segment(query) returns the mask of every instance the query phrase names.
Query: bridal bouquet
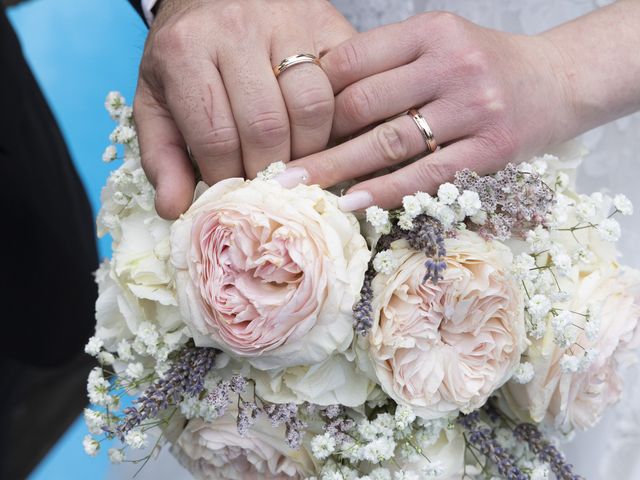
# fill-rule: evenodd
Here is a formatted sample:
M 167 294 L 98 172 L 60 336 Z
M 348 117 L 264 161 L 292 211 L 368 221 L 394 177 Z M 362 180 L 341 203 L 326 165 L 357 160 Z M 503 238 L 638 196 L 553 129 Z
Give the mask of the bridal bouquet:
M 113 255 L 97 271 L 96 331 L 85 349 L 101 363 L 90 374 L 87 391 L 94 407 L 84 412 L 90 433 L 83 443 L 88 454 L 96 455 L 104 442 L 118 442 L 107 451 L 112 462 L 148 462 L 164 443 L 196 479 L 340 479 L 381 480 L 438 479 L 580 479 L 558 448 L 558 442 L 576 429 L 589 429 L 622 394 L 621 372 L 640 344 L 640 273 L 620 264 L 615 246 L 621 232 L 615 216 L 632 214 L 632 206 L 624 195 L 577 194 L 574 172 L 581 159 L 546 155 L 485 177 L 463 169 L 434 196 L 421 192 L 404 198 L 402 209 L 387 211 L 372 206 L 361 217 L 339 210 L 336 195 L 317 186 L 300 185 L 287 190 L 271 179 L 285 167 L 275 163 L 253 180 L 231 178 L 209 187 L 199 183 L 192 206 L 175 223 L 161 219 L 153 208 L 154 191 L 142 171 L 131 110 L 116 92 L 107 97 L 107 108 L 117 124 L 103 160 L 124 159 L 104 186 L 98 222 L 99 234 L 113 237 Z M 119 405 L 130 396 L 137 397 L 130 405 Z

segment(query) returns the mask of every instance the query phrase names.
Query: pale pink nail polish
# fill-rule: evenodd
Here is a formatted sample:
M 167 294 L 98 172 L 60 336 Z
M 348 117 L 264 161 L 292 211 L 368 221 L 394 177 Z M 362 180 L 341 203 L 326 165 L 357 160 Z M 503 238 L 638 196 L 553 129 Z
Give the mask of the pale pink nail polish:
M 288 168 L 283 172 L 274 177 L 274 180 L 278 181 L 283 187 L 287 188 L 291 188 L 301 183 L 306 184 L 309 179 L 309 175 L 305 168 L 299 167 L 291 167 L 293 168 Z
M 371 194 L 367 191 L 363 190 L 357 190 L 341 197 L 338 200 L 338 205 L 341 210 L 349 212 L 366 208 L 373 204 L 373 198 Z

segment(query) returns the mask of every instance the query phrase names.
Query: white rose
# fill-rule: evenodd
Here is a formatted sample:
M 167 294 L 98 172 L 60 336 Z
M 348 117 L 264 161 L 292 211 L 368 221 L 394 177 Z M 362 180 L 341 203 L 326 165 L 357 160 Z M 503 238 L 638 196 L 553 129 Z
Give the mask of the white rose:
M 169 223 L 161 219 L 153 212 L 137 211 L 121 220 L 122 235 L 119 242 L 114 243 L 113 260 L 103 262 L 96 275 L 99 293 L 96 305 L 96 336 L 104 342 L 106 350 L 115 351 L 121 339 L 131 339 L 137 334 L 139 326 L 147 322 L 156 326 L 160 334 L 179 330 L 184 324 L 180 318 L 168 255 Z
M 350 407 L 357 407 L 363 404 L 371 393 L 375 385 L 361 372 L 357 370 L 355 364 L 342 355 L 334 355 L 324 362 L 310 366 L 300 366 L 269 372 L 253 370 L 250 376 L 256 383 L 256 391 L 261 398 L 274 403 L 301 403 L 305 401 L 320 405 L 341 404 Z
M 507 399 L 516 412 L 530 416 L 536 423 L 548 419 L 564 430 L 589 428 L 597 422 L 605 409 L 619 399 L 622 387 L 621 368 L 635 360 L 635 351 L 640 345 L 640 272 L 626 268 L 615 268 L 590 273 L 581 280 L 566 310 L 582 313 L 591 308 L 597 317 L 589 321 L 598 322 L 600 327 L 595 333 L 584 330 L 586 319 L 580 315 L 573 314 L 571 318 L 575 330 L 576 342 L 582 347 L 574 347 L 573 353 L 569 350 L 559 347 L 554 341 L 552 328 L 548 331 L 545 337 L 530 346 L 527 356 L 535 371 L 532 381 L 525 385 L 510 382 L 505 393 Z M 583 368 L 580 364 L 583 357 L 583 347 L 590 353 L 590 364 Z M 561 367 L 570 360 L 574 360 L 573 372 Z

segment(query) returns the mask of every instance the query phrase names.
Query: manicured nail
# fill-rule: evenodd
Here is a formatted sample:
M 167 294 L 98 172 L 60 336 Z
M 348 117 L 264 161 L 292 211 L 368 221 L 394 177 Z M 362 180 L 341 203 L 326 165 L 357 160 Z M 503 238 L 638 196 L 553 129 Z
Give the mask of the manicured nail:
M 348 212 L 363 209 L 372 205 L 373 203 L 373 198 L 371 194 L 367 191 L 363 190 L 357 190 L 341 197 L 338 200 L 338 205 L 341 210 Z
M 274 177 L 274 180 L 278 181 L 283 187 L 287 188 L 291 188 L 301 183 L 306 184 L 309 179 L 309 175 L 305 168 L 299 167 L 291 167 L 293 168 L 288 168 L 283 172 Z

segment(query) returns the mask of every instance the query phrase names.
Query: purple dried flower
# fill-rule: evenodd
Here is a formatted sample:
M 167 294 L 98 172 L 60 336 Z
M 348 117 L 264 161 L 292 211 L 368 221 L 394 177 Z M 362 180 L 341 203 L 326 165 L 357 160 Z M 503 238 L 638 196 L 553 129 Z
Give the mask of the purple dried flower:
M 335 405 L 329 405 L 325 407 L 322 409 L 322 413 L 329 419 L 333 419 L 342 414 L 344 410 L 343 406 L 338 404 L 333 404 Z
M 425 283 L 429 280 L 436 284 L 442 277 L 442 271 L 447 268 L 444 259 L 446 253 L 446 249 L 444 243 L 444 231 L 441 223 L 437 220 L 424 214 L 422 214 L 413 219 L 413 229 L 405 233 L 404 237 L 406 238 L 411 248 L 423 252 L 428 258 L 425 264 L 426 272 L 422 282 Z
M 350 441 L 351 437 L 347 434 L 355 427 L 355 422 L 351 419 L 347 417 L 339 417 L 329 422 L 324 425 L 324 431 L 328 433 L 335 439 L 338 444 L 342 444 L 346 442 Z
M 307 426 L 306 424 L 294 416 L 287 421 L 286 426 L 286 435 L 285 440 L 288 446 L 293 449 L 299 449 L 302 439 L 303 431 Z
M 286 404 L 270 404 L 264 407 L 264 411 L 271 422 L 272 426 L 276 427 L 291 420 L 291 419 L 296 417 L 297 413 L 297 405 L 294 403 L 288 403 Z
M 243 393 L 246 389 L 247 385 L 247 380 L 243 377 L 239 375 L 233 375 L 229 382 L 231 390 L 235 393 L 239 394 Z
M 468 440 L 481 453 L 496 466 L 500 475 L 509 480 L 528 480 L 529 477 L 520 470 L 515 459 L 495 438 L 494 432 L 491 427 L 484 425 L 479 422 L 480 414 L 476 411 L 469 414 L 458 417 L 458 423 L 464 427 L 468 433 Z
M 220 416 L 224 414 L 230 402 L 229 393 L 231 386 L 230 381 L 223 380 L 218 383 L 207 395 L 206 399 L 213 407 L 216 411 L 217 415 Z
M 485 237 L 504 240 L 509 238 L 513 235 L 522 236 L 528 231 L 542 224 L 550 211 L 554 201 L 554 193 L 542 180 L 539 174 L 519 171 L 517 166 L 509 163 L 504 169 L 492 175 L 481 176 L 467 169 L 457 172 L 454 183 L 459 190 L 469 190 L 478 193 L 482 204 L 482 209 L 487 213 L 488 218 L 484 225 L 480 226 L 470 223 L 469 228 L 476 230 Z
M 194 397 L 200 394 L 204 388 L 204 379 L 207 374 L 214 366 L 218 350 L 210 348 L 186 347 L 178 352 L 172 364 L 164 378 L 160 378 L 147 388 L 141 396 L 133 402 L 136 406 L 130 407 L 123 410 L 125 417 L 110 433 L 117 435 L 123 442 L 125 434 L 135 427 L 141 424 L 144 420 L 156 417 L 161 410 L 165 410 L 171 404 L 176 404 L 186 397 Z
M 370 266 L 365 275 L 363 285 L 360 292 L 360 298 L 353 308 L 354 316 L 354 328 L 357 334 L 364 336 L 366 335 L 373 325 L 373 319 L 372 300 L 373 298 L 372 281 L 376 274 L 375 270 Z
M 246 402 L 239 398 L 239 405 L 237 421 L 237 428 L 238 432 L 241 436 L 245 436 L 250 428 L 256 421 L 260 412 L 260 410 L 256 403 L 252 402 Z
M 527 423 L 521 423 L 514 428 L 514 436 L 519 439 L 527 442 L 532 452 L 537 455 L 540 460 L 549 464 L 551 469 L 559 480 L 585 480 L 582 476 L 573 473 L 572 469 L 572 465 L 567 463 L 563 454 L 555 447 L 549 443 L 535 425 Z

